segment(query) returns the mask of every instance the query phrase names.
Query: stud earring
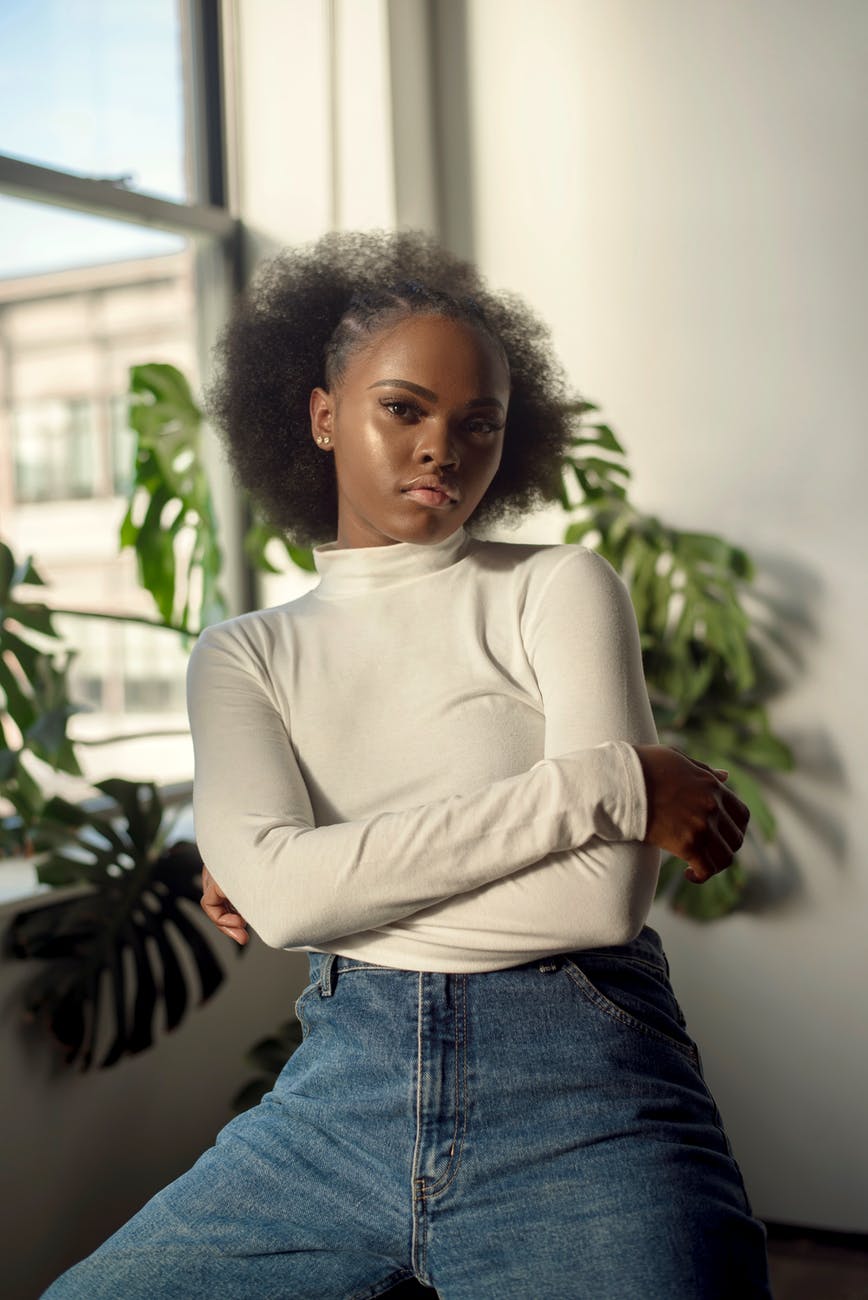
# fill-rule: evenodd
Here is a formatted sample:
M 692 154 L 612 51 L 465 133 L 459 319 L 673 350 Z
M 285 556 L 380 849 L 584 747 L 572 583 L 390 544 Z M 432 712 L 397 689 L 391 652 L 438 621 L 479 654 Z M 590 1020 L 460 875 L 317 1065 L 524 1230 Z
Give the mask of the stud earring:
M 319 434 L 316 438 L 317 443 L 321 445 L 324 444 L 330 443 L 331 440 L 329 436 L 319 436 Z

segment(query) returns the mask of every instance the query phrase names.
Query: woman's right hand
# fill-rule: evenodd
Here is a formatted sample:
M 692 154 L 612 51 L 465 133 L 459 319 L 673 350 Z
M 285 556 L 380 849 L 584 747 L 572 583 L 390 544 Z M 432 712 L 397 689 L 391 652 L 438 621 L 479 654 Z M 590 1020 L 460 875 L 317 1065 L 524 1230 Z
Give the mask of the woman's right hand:
M 750 815 L 749 809 L 725 784 L 728 773 L 708 766 L 674 748 L 660 745 L 635 745 L 645 777 L 648 806 L 648 820 L 644 842 L 655 845 L 688 863 L 683 876 L 694 883 L 702 883 L 729 866 L 742 844 Z

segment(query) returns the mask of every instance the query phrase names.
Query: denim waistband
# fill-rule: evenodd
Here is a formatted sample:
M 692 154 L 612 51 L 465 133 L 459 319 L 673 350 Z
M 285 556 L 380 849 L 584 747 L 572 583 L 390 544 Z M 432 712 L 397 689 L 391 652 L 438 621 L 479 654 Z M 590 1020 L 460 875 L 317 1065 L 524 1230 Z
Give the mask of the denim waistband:
M 647 962 L 669 977 L 669 966 L 658 931 L 646 925 L 635 938 L 624 944 L 557 953 L 497 971 L 476 973 L 490 975 L 506 975 L 524 968 L 550 971 L 558 968 L 562 959 L 566 957 L 578 960 L 595 956 L 630 957 Z M 417 971 L 384 966 L 370 961 L 327 952 L 313 951 L 308 953 L 311 984 L 318 984 L 321 996 L 327 997 L 333 994 L 336 975 L 341 971 L 366 970 L 418 975 Z

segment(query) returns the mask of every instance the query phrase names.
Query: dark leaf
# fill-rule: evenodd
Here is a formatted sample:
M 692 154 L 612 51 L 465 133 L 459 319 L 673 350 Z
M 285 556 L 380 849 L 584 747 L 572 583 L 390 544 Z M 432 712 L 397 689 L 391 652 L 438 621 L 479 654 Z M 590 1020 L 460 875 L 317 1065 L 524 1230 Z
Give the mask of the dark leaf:
M 91 881 L 84 893 L 19 913 L 9 929 L 7 947 L 15 958 L 48 961 L 50 978 L 29 985 L 30 1012 L 50 1025 L 70 1062 L 80 1056 L 83 1069 L 90 1068 L 94 1055 L 102 977 L 109 981 L 105 1015 L 111 1042 L 99 1065 L 106 1069 L 126 1055 L 144 1050 L 154 1040 L 154 1013 L 162 1006 L 167 1031 L 180 1024 L 190 1000 L 187 979 L 175 940 L 186 948 L 197 971 L 201 1001 L 210 997 L 223 980 L 222 969 L 202 932 L 182 913 L 181 897 L 199 903 L 201 860 L 196 844 L 183 840 L 157 851 L 166 833 L 153 783 L 108 780 L 97 787 L 120 802 L 121 814 L 89 811 L 55 796 L 49 803 L 53 814 L 42 829 L 45 840 L 64 838 L 62 849 L 51 852 L 39 869 L 46 878 L 65 883 Z
M 158 999 L 158 990 L 143 934 L 134 919 L 125 929 L 122 938 L 128 942 L 133 952 L 136 974 L 136 987 L 130 1032 L 126 1047 L 128 1054 L 135 1054 L 151 1046 L 153 1039 L 153 1018 Z
M 737 861 L 733 865 L 699 885 L 682 878 L 675 886 L 671 902 L 674 910 L 699 921 L 711 921 L 728 914 L 736 908 L 744 891 L 745 881 L 744 870 Z
M 123 1054 L 129 1050 L 129 1042 L 127 1034 L 126 979 L 124 967 L 124 948 L 120 946 L 112 946 L 108 953 L 108 971 L 113 1004 L 115 1036 L 106 1054 L 101 1062 L 101 1068 L 108 1068 L 117 1063 Z
M 200 983 L 200 1004 L 208 1000 L 223 981 L 223 970 L 211 948 L 196 925 L 185 916 L 181 908 L 172 898 L 168 898 L 165 904 L 166 918 L 172 922 L 189 947 L 195 960 Z
M 187 1007 L 188 995 L 186 981 L 176 953 L 167 932 L 167 924 L 171 918 L 171 913 L 164 907 L 158 915 L 145 909 L 145 919 L 143 923 L 157 948 L 160 958 L 162 978 L 161 984 L 165 1009 L 165 1027 L 168 1032 L 174 1029 L 182 1020 Z

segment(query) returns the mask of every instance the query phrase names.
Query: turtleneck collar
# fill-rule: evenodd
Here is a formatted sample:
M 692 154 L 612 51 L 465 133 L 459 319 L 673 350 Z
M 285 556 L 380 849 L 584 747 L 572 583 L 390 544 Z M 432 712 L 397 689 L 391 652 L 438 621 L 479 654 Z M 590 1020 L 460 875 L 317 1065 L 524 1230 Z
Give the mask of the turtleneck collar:
M 362 595 L 430 575 L 453 564 L 465 554 L 470 540 L 463 525 L 443 541 L 427 544 L 401 542 L 369 547 L 338 547 L 336 541 L 314 547 L 312 553 L 315 567 L 321 580 L 315 589 L 316 595 L 328 598 Z

